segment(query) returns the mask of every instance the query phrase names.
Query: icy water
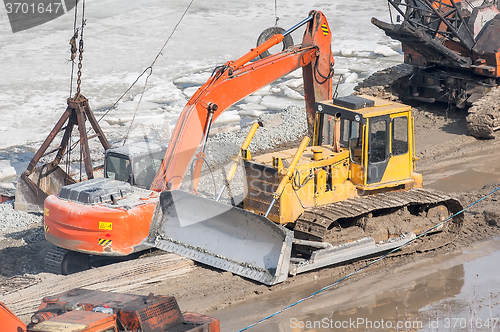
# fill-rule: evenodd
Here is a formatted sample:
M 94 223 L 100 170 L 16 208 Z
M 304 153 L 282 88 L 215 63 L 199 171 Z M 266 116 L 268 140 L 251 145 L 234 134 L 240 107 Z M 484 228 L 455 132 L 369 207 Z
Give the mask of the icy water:
M 242 1 L 208 0 L 194 2 L 156 63 L 134 125 L 131 136 L 136 140 L 151 139 L 166 126 L 173 126 L 186 101 L 209 76 L 215 67 L 244 54 L 254 47 L 258 36 L 266 28 L 275 24 L 275 2 L 271 0 Z M 69 40 L 73 34 L 74 11 L 46 24 L 14 34 L 11 30 L 4 6 L 0 7 L 0 149 L 29 145 L 36 149 L 64 111 L 69 96 L 71 65 L 68 61 L 70 54 Z M 89 100 L 90 105 L 98 117 L 119 98 L 144 69 L 149 66 L 177 23 L 190 1 L 140 0 L 86 0 L 85 18 L 82 92 Z M 339 88 L 340 95 L 349 94 L 356 83 L 374 71 L 401 62 L 400 45 L 394 42 L 369 22 L 372 16 L 389 20 L 386 1 L 343 0 L 326 2 L 289 0 L 277 2 L 279 25 L 287 29 L 304 19 L 312 9 L 323 11 L 329 20 L 337 75 L 344 74 L 344 79 Z M 264 89 L 228 113 L 237 123 L 245 113 L 255 114 L 271 109 L 282 109 L 290 104 L 303 105 L 301 75 L 299 71 Z M 144 78 L 101 123 L 107 133 L 117 141 L 123 136 L 131 122 L 144 82 Z M 300 44 L 304 29 L 300 29 L 293 34 L 294 41 Z
M 389 274 L 368 275 L 355 283 L 346 285 L 340 284 L 256 326 L 248 331 L 290 331 L 294 332 L 333 331 L 500 331 L 500 299 L 499 295 L 500 283 L 500 268 L 497 263 L 500 259 L 500 239 L 477 244 L 469 250 L 424 260 L 396 269 Z M 246 327 L 327 285 L 336 280 L 332 278 L 298 287 L 291 291 L 274 293 L 260 300 L 233 306 L 210 314 L 221 319 L 223 330 L 235 331 Z

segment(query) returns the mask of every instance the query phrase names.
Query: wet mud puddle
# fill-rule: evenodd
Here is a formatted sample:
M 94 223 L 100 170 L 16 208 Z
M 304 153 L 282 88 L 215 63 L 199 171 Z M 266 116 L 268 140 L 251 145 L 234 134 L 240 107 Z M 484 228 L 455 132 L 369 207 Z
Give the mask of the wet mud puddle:
M 444 165 L 437 164 L 433 167 L 429 167 L 421 171 L 424 181 L 424 187 L 438 190 L 446 192 L 456 192 L 482 188 L 485 185 L 500 181 L 500 157 L 499 148 L 491 149 L 491 153 L 485 155 L 484 151 L 469 154 L 462 159 L 457 159 Z
M 477 244 L 469 250 L 420 261 L 395 269 L 392 274 L 382 273 L 368 274 L 360 280 L 351 284 L 343 284 L 321 293 L 258 325 L 248 331 L 312 332 L 317 331 L 500 331 L 500 264 L 500 238 Z M 323 280 L 304 284 L 284 291 L 274 292 L 257 300 L 252 300 L 217 311 L 207 313 L 221 320 L 221 331 L 237 331 L 248 326 L 309 295 L 336 280 L 333 276 L 330 280 Z

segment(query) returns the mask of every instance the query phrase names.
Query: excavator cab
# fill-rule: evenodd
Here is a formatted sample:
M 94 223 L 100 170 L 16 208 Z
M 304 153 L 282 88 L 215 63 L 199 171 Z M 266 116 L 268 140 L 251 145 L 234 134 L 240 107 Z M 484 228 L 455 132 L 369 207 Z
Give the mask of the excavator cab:
M 166 147 L 153 143 L 139 142 L 115 148 L 109 149 L 106 153 L 104 167 L 104 173 L 106 178 L 127 182 L 134 186 L 145 189 L 149 189 L 165 155 Z

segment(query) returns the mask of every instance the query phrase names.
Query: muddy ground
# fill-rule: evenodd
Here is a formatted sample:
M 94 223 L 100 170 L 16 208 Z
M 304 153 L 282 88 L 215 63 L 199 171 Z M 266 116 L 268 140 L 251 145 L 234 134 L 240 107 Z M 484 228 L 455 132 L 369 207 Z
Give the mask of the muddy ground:
M 459 110 L 446 111 L 444 107 L 415 104 L 414 107 L 417 160 L 417 171 L 423 174 L 425 187 L 437 189 L 448 192 L 462 202 L 464 207 L 487 194 L 500 185 L 500 139 L 490 140 L 479 140 L 467 135 L 466 114 Z M 137 288 L 131 288 L 128 292 L 147 295 L 150 291 L 156 294 L 171 294 L 176 297 L 182 310 L 206 313 L 216 316 L 217 310 L 244 300 L 255 300 L 270 292 L 286 292 L 295 287 L 320 279 L 334 281 L 364 265 L 368 261 L 361 261 L 352 264 L 327 268 L 289 278 L 286 282 L 272 287 L 268 287 L 235 275 L 196 263 L 191 263 L 190 268 L 179 276 L 154 281 Z M 38 221 L 27 230 L 0 234 L 0 300 L 8 305 L 29 292 L 30 287 L 35 287 L 43 281 L 56 284 L 65 278 L 70 278 L 43 273 L 43 258 L 49 245 L 43 238 L 42 224 Z M 359 279 L 386 272 L 395 267 L 404 265 L 414 261 L 469 247 L 474 243 L 500 236 L 500 208 L 498 204 L 500 193 L 496 194 L 475 205 L 465 213 L 465 222 L 457 235 L 441 243 L 436 249 L 409 254 L 402 253 L 393 255 L 347 280 L 342 284 L 355 282 Z M 93 283 L 98 282 L 106 267 L 80 273 L 82 277 L 94 279 Z M 25 312 L 21 317 L 25 322 L 30 318 Z

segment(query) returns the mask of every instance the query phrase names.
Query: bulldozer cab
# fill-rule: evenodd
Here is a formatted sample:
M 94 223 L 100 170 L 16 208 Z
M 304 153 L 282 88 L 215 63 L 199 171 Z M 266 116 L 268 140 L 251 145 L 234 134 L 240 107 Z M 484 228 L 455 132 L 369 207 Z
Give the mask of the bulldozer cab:
M 419 176 L 413 173 L 414 163 L 413 127 L 411 113 L 411 107 L 406 105 L 368 96 L 349 96 L 334 99 L 330 101 L 317 103 L 316 132 L 314 145 L 332 146 L 338 152 L 345 149 L 349 150 L 350 170 L 350 178 L 359 190 L 374 190 L 397 186 L 419 186 Z
M 131 185 L 146 189 L 149 189 L 165 155 L 166 147 L 157 144 L 141 142 L 128 145 L 116 148 L 109 149 L 106 153 L 104 171 L 105 177 L 130 183 Z

